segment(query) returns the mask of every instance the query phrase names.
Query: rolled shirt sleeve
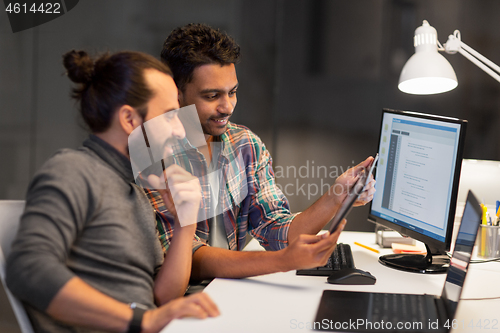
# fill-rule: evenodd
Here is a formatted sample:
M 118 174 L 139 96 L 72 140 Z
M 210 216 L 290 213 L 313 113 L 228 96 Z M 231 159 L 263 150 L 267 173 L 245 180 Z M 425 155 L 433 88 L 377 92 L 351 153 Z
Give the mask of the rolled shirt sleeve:
M 279 250 L 285 248 L 288 244 L 288 232 L 290 225 L 293 220 L 299 213 L 292 214 L 287 199 L 277 185 L 272 167 L 272 159 L 268 151 L 262 143 L 256 146 L 259 150 L 256 155 L 258 156 L 258 161 L 256 169 L 253 175 L 254 179 L 250 179 L 249 183 L 252 193 L 249 208 L 249 220 L 252 226 L 251 233 L 266 250 Z

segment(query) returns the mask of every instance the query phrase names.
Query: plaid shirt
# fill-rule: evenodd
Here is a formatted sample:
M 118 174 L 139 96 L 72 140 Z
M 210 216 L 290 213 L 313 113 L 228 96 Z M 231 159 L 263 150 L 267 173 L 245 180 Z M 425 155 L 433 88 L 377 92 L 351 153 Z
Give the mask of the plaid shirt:
M 223 216 L 228 243 L 231 250 L 242 250 L 246 243 L 246 235 L 248 231 L 267 250 L 277 250 L 285 248 L 288 243 L 287 237 L 290 223 L 297 214 L 291 214 L 288 201 L 276 184 L 272 167 L 272 158 L 260 138 L 244 126 L 229 123 L 226 133 L 215 139 L 221 144 L 221 152 L 217 161 L 211 161 L 216 163 L 216 170 L 221 170 L 223 176 L 219 198 L 219 205 L 226 207 Z M 183 147 L 185 151 L 180 154 L 176 152 L 174 156 L 175 163 L 180 165 L 195 176 L 199 178 L 202 189 L 202 202 L 200 208 L 200 216 L 210 217 L 210 210 L 213 205 L 210 193 L 210 186 L 207 180 L 207 163 L 202 153 L 192 146 L 186 140 Z M 155 191 L 146 189 L 146 193 L 157 213 L 157 225 L 161 242 L 164 250 L 168 249 L 173 232 L 174 223 L 172 216 L 167 210 L 159 193 Z M 193 252 L 203 245 L 207 244 L 209 229 L 209 222 L 204 218 L 198 224 L 193 243 Z

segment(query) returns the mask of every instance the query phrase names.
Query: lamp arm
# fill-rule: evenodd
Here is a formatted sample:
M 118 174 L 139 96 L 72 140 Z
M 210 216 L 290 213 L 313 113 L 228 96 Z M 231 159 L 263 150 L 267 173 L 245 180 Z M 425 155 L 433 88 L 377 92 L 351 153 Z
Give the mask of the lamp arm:
M 487 66 L 468 52 L 462 47 L 458 52 L 461 54 L 480 68 L 485 72 L 491 76 L 500 83 L 500 75 Z
M 500 73 L 500 66 L 497 65 L 473 49 L 472 48 L 461 41 L 460 44 L 462 48 L 463 49 L 484 63 L 493 69 L 498 73 Z
M 500 67 L 476 51 L 466 44 L 461 41 L 460 32 L 457 30 L 455 30 L 454 34 L 449 36 L 448 41 L 444 45 L 444 51 L 450 54 L 453 54 L 457 52 L 461 54 L 499 82 L 500 82 Z

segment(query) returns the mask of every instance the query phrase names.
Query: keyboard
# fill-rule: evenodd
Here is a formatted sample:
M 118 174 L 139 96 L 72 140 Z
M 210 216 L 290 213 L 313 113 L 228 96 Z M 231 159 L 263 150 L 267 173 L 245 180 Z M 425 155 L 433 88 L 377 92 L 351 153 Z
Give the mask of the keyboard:
M 338 243 L 335 249 L 332 253 L 325 266 L 316 267 L 311 269 L 304 269 L 296 271 L 296 275 L 321 276 L 328 276 L 334 271 L 338 271 L 347 268 L 355 268 L 354 262 L 352 254 L 350 244 Z

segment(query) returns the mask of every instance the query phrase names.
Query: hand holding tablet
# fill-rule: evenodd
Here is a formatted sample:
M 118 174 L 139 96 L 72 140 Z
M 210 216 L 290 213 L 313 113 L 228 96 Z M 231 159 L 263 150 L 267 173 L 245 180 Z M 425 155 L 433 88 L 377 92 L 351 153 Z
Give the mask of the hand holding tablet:
M 369 172 L 365 169 L 358 179 L 358 180 L 353 186 L 348 193 L 346 197 L 342 203 L 336 214 L 332 220 L 332 224 L 330 230 L 330 234 L 336 231 L 340 223 L 347 215 L 360 195 L 364 190 L 370 181 L 370 177 L 378 161 L 379 156 L 377 154 L 374 159 L 370 166 Z

